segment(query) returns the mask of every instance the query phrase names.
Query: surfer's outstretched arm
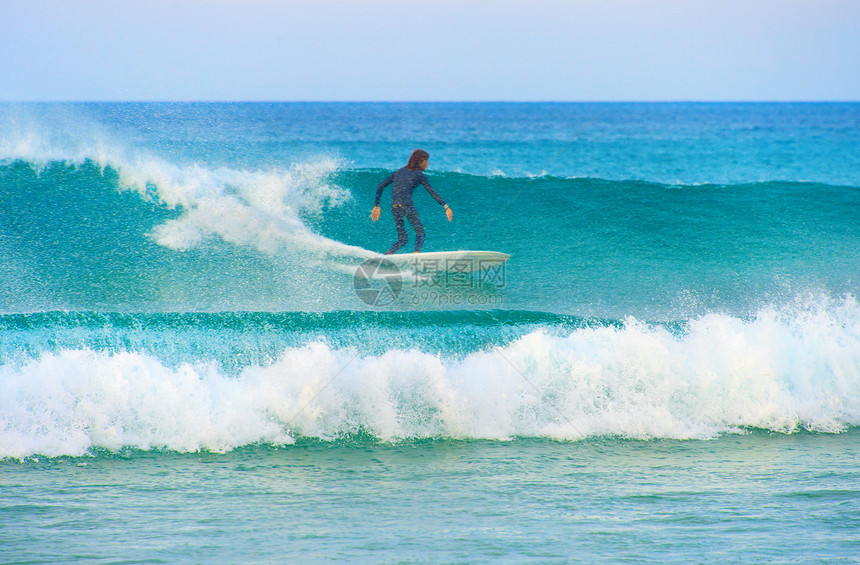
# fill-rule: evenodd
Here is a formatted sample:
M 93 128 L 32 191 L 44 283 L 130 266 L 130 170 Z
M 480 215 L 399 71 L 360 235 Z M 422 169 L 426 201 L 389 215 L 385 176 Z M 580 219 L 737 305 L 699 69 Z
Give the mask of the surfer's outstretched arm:
M 441 197 L 432 187 L 426 177 L 422 175 L 421 184 L 425 187 L 428 192 L 439 204 L 443 206 L 446 212 L 446 215 L 449 221 L 452 221 L 453 215 L 451 208 L 447 204 Z
M 377 188 L 374 208 L 372 209 L 371 216 L 372 221 L 376 221 L 380 218 L 381 210 L 379 204 L 384 188 L 392 183 L 396 173 L 392 173 L 389 177 L 384 180 Z

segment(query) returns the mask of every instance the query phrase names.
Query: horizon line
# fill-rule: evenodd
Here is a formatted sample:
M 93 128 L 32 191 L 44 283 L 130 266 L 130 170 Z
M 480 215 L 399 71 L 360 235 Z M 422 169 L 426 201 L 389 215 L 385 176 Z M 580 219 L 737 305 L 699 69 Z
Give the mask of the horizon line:
M 140 104 L 167 104 L 171 103 L 184 104 L 202 103 L 207 104 L 287 104 L 291 103 L 302 104 L 318 103 L 323 104 L 686 104 L 744 104 L 748 103 L 775 104 L 789 104 L 794 103 L 807 104 L 822 104 L 829 103 L 840 104 L 860 103 L 860 99 L 686 99 L 662 99 L 572 100 L 550 99 L 543 100 L 501 99 L 420 100 L 322 99 L 198 99 L 34 99 L 28 100 L 0 99 L 0 104 L 86 104 L 90 103 L 103 104 L 119 104 L 123 103 Z

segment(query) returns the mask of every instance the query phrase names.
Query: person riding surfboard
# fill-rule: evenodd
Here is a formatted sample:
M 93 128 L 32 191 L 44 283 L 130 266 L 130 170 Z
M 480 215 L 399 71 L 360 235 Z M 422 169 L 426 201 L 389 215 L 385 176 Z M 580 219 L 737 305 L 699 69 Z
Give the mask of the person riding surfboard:
M 415 253 L 419 253 L 425 239 L 425 233 L 412 199 L 413 192 L 419 185 L 423 185 L 429 193 L 440 205 L 444 206 L 448 220 L 452 222 L 453 216 L 452 210 L 431 186 L 424 172 L 429 164 L 429 155 L 425 150 L 415 149 L 412 153 L 406 166 L 394 172 L 377 187 L 375 205 L 371 213 L 371 218 L 375 223 L 381 216 L 380 201 L 384 188 L 392 184 L 392 211 L 398 235 L 398 239 L 386 253 L 386 255 L 393 254 L 408 242 L 408 236 L 405 225 L 404 218 L 408 220 L 416 234 Z

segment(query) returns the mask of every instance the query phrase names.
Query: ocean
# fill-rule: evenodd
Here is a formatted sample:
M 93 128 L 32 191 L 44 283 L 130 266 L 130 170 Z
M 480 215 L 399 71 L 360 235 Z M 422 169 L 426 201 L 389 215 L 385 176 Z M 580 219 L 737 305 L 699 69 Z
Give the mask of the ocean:
M 0 562 L 208 563 L 359 562 L 631 562 L 860 563 L 860 103 L 200 103 L 0 103 Z M 511 255 L 506 264 L 476 269 L 414 262 L 380 270 L 380 256 L 397 238 L 385 191 L 380 222 L 369 220 L 378 183 L 405 163 L 415 147 L 429 151 L 428 179 L 453 210 L 453 222 L 422 187 L 414 198 L 428 237 L 421 251 L 492 250 Z

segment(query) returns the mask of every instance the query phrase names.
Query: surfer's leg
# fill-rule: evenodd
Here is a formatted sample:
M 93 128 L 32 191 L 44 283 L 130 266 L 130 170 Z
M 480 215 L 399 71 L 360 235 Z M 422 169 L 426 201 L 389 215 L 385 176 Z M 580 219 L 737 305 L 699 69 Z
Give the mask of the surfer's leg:
M 416 233 L 415 252 L 419 252 L 425 239 L 425 233 L 416 209 L 412 206 L 404 212 L 406 216 Z
M 398 239 L 386 253 L 387 254 L 392 254 L 394 253 L 408 242 L 408 235 L 405 227 L 404 218 L 404 210 L 402 206 L 394 206 L 392 209 L 392 215 L 393 215 L 398 235 Z

